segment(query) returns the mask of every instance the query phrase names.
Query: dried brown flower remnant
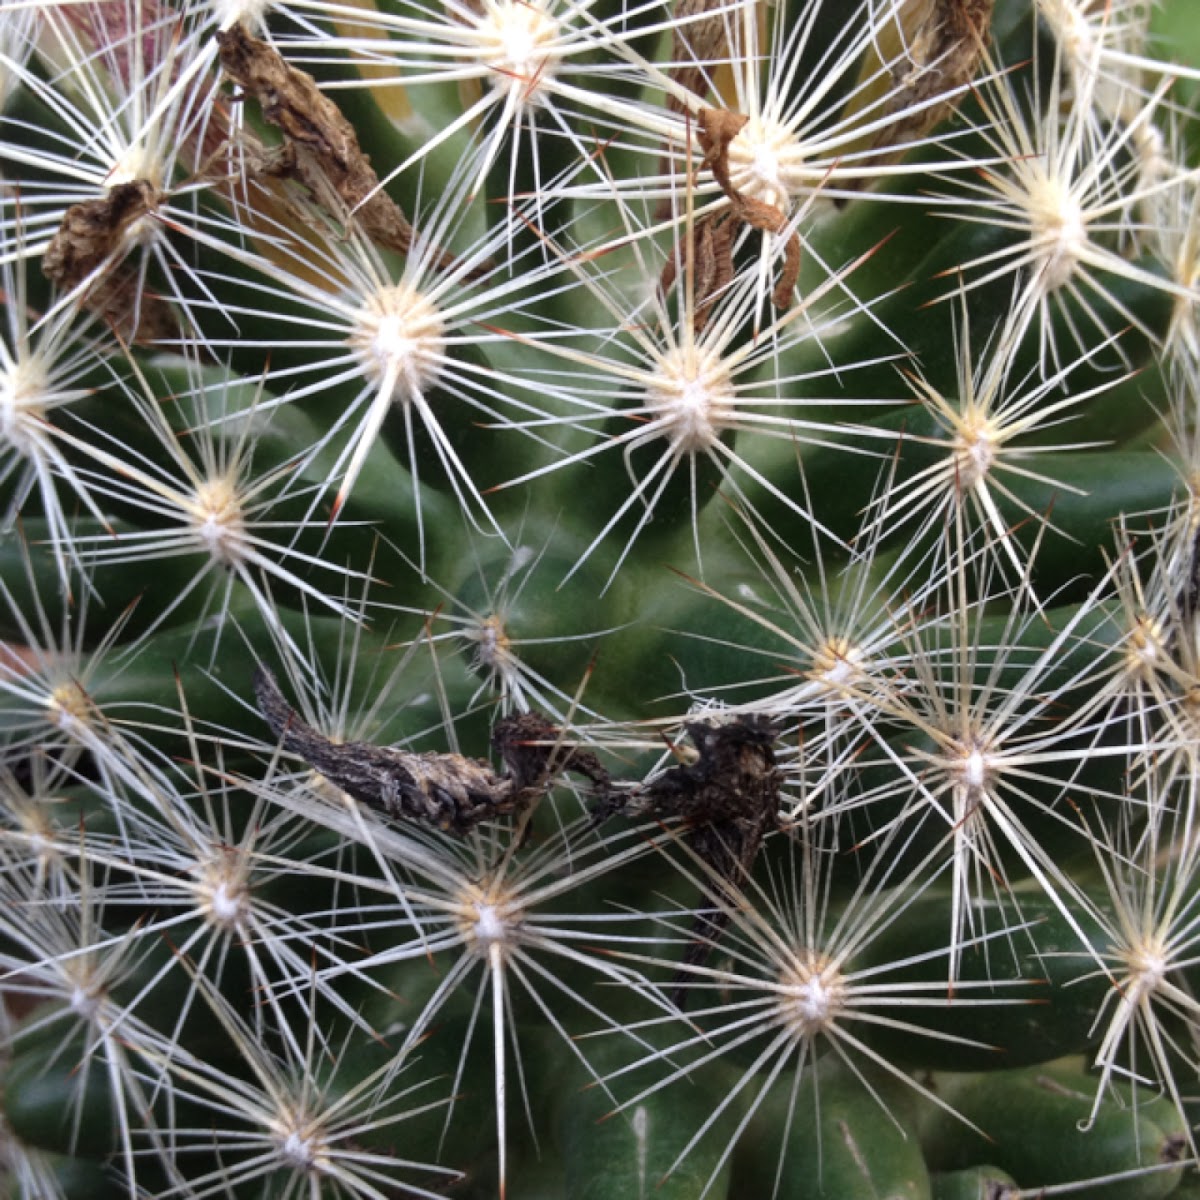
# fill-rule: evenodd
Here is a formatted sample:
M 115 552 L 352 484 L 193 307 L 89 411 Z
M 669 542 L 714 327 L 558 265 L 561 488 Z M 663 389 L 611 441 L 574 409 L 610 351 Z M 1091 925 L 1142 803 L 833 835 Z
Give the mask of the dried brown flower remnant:
M 876 135 L 871 148 L 884 149 L 920 136 L 948 117 L 956 105 L 958 97 L 951 94 L 971 81 L 983 56 L 988 41 L 994 0 L 933 0 L 907 33 L 905 50 L 892 70 L 893 86 L 882 112 L 884 118 L 905 113 L 899 120 L 887 123 Z
M 410 253 L 414 230 L 397 204 L 384 192 L 354 130 L 333 101 L 321 92 L 312 76 L 289 65 L 272 46 L 250 35 L 240 24 L 217 33 L 222 66 L 231 79 L 259 102 L 265 120 L 282 131 L 285 141 L 282 167 L 276 166 L 275 173 L 292 173 L 312 194 L 316 202 L 336 215 L 342 207 L 353 213 L 366 234 L 379 245 L 402 254 Z
M 704 163 L 711 169 L 714 178 L 730 202 L 732 216 L 738 222 L 760 231 L 781 234 L 787 230 L 787 217 L 779 208 L 744 194 L 735 187 L 730 176 L 728 160 L 729 145 L 748 121 L 747 116 L 710 108 L 701 111 L 699 142 L 705 153 Z M 799 236 L 794 230 L 786 240 L 784 267 L 772 296 L 775 307 L 782 309 L 789 308 L 800 271 L 801 255 Z
M 687 734 L 698 754 L 696 762 L 676 766 L 596 811 L 600 820 L 618 809 L 632 815 L 679 821 L 685 830 L 685 844 L 711 870 L 713 900 L 730 903 L 747 878 L 767 834 L 779 827 L 780 792 L 783 776 L 775 761 L 774 744 L 779 731 L 767 716 L 747 715 L 721 721 L 692 721 L 686 725 Z M 721 908 L 699 915 L 684 965 L 697 965 L 707 957 L 728 920 L 727 910 Z M 677 1000 L 685 990 L 682 982 L 676 989 Z
M 546 791 L 557 775 L 570 771 L 585 776 L 597 789 L 607 791 L 610 776 L 592 753 L 562 744 L 558 729 L 538 714 L 527 713 L 501 720 L 493 729 L 493 746 L 506 768 L 499 774 L 485 761 L 447 753 L 416 753 L 359 742 L 336 743 L 307 724 L 286 702 L 272 673 L 260 667 L 255 674 L 254 687 L 259 709 L 282 745 L 350 796 L 394 819 L 420 821 L 463 836 L 483 821 L 524 809 Z
M 728 21 L 730 17 L 725 0 L 676 0 L 673 11 L 672 80 L 698 96 L 705 96 L 709 89 L 709 70 L 729 53 Z M 668 102 L 672 111 L 681 112 L 685 105 L 677 96 L 671 95 Z
M 739 191 L 731 177 L 728 158 L 730 144 L 747 122 L 747 117 L 720 109 L 706 108 L 700 112 L 699 143 L 705 154 L 703 165 L 710 169 L 728 202 L 728 208 L 701 219 L 690 236 L 693 265 L 693 325 L 696 333 L 702 330 L 721 291 L 734 277 L 733 251 L 738 231 L 743 225 L 764 232 L 782 234 L 787 231 L 788 218 L 779 208 Z M 772 300 L 777 309 L 786 310 L 791 304 L 801 269 L 801 247 L 798 234 L 794 229 L 786 239 L 784 265 L 772 294 Z M 673 256 L 664 270 L 661 281 L 664 291 L 670 288 L 677 276 L 676 260 Z
M 734 880 L 744 876 L 755 859 L 766 833 L 777 827 L 782 774 L 777 766 L 773 747 L 778 733 L 770 718 L 752 714 L 721 721 L 690 721 L 685 727 L 698 756 L 695 762 L 672 767 L 631 795 L 625 806 L 641 815 L 678 818 L 687 827 L 690 846 L 723 877 Z
M 146 180 L 134 180 L 110 188 L 103 197 L 71 206 L 64 215 L 62 223 L 43 254 L 42 271 L 48 279 L 67 288 L 76 287 L 109 261 L 115 265 L 123 255 L 131 225 L 157 209 L 161 196 L 157 189 Z
M 157 211 L 163 195 L 147 180 L 137 179 L 111 187 L 103 196 L 71 206 L 44 252 L 41 267 L 45 277 L 68 291 L 87 285 L 80 302 L 111 324 L 121 337 L 130 341 L 147 341 L 170 336 L 178 330 L 165 302 L 141 289 L 132 271 L 122 268 L 122 261 L 136 239 L 134 225 Z
M 733 248 L 738 223 L 726 212 L 697 222 L 690 241 L 692 259 L 690 281 L 693 302 L 692 321 L 694 332 L 701 333 L 706 326 L 713 307 L 723 290 L 734 277 Z M 660 282 L 664 293 L 669 292 L 677 277 L 676 255 L 671 257 L 664 267 Z
M 671 80 L 699 98 L 706 96 L 712 84 L 710 69 L 729 55 L 729 15 L 723 0 L 675 0 L 673 19 Z M 672 90 L 666 98 L 670 112 L 681 113 L 696 108 Z M 658 219 L 666 219 L 670 214 L 670 201 L 665 199 L 660 203 Z M 670 158 L 664 155 L 660 169 L 665 176 L 671 172 Z

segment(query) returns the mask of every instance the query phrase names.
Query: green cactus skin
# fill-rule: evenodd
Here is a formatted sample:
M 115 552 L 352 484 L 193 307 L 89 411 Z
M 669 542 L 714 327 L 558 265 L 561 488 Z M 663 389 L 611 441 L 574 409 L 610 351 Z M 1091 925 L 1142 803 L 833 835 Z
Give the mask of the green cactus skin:
M 981 1134 L 961 1139 L 959 1131 L 926 1130 L 922 1141 L 929 1159 L 942 1167 L 963 1169 L 975 1155 L 997 1162 L 1026 1188 L 1085 1178 L 1079 1169 L 1085 1162 L 1096 1169 L 1095 1180 L 1082 1194 L 1097 1198 L 1122 1196 L 1151 1197 L 1172 1195 L 1183 1172 L 1177 1164 L 1186 1154 L 1187 1132 L 1174 1105 L 1152 1101 L 1136 1103 L 1120 1122 L 1112 1108 L 1090 1120 L 1094 1086 L 1079 1062 L 1062 1062 L 988 1074 L 977 1079 L 946 1081 L 943 1092 L 960 1115 L 971 1121 L 982 1121 Z M 1102 1152 L 1081 1140 L 1095 1133 L 1103 1146 Z M 1160 1170 L 1137 1177 L 1137 1169 L 1153 1162 Z
M 996 1168 L 988 1166 L 979 1166 L 958 1171 L 935 1173 L 932 1179 L 932 1200 L 1007 1200 L 1019 1192 L 1019 1187 L 1010 1175 Z

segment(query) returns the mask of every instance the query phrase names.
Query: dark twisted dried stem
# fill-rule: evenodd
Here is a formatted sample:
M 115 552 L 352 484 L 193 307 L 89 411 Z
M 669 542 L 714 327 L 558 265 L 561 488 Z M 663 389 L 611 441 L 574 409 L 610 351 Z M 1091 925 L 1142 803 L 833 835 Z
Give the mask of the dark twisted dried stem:
M 396 820 L 416 820 L 462 836 L 481 822 L 525 809 L 548 789 L 558 775 L 569 771 L 585 776 L 599 792 L 609 787 L 609 774 L 591 752 L 562 744 L 560 731 L 539 714 L 527 713 L 503 719 L 494 727 L 492 741 L 505 769 L 499 774 L 485 761 L 447 753 L 417 753 L 360 742 L 335 742 L 312 727 L 287 703 L 271 671 L 259 667 L 253 681 L 259 709 L 284 749 L 297 755 L 325 779 L 360 802 Z

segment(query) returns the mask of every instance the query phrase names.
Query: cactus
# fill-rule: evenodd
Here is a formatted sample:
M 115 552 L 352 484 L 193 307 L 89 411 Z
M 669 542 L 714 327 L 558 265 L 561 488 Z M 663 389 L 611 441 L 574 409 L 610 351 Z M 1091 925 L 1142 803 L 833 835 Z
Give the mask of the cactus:
M 404 0 L 0 0 L 0 477 L 4 519 L 0 550 L 0 1178 L 19 1197 L 506 1197 L 579 1200 L 863 1197 L 1186 1196 L 1197 1183 L 1200 611 L 1200 239 L 1196 43 L 1188 0 L 649 0 L 481 0 L 424 6 Z

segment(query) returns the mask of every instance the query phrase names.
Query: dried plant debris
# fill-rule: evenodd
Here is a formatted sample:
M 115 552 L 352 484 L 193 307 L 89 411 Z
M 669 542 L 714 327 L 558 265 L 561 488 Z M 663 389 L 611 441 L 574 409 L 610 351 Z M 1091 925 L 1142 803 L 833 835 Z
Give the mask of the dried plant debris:
M 107 322 L 125 342 L 148 342 L 177 335 L 178 328 L 167 303 L 141 286 L 137 272 L 122 266 L 123 260 L 138 240 L 134 226 L 157 211 L 163 195 L 151 182 L 139 179 L 110 187 L 102 197 L 70 206 L 42 256 L 41 265 L 45 277 L 66 291 L 81 290 L 80 303 Z
M 747 116 L 709 108 L 702 111 L 700 118 L 699 142 L 705 153 L 704 164 L 711 169 L 714 178 L 729 201 L 733 220 L 757 230 L 777 234 L 786 233 L 788 222 L 786 214 L 777 207 L 745 195 L 734 186 L 729 172 L 728 155 L 730 143 L 747 122 Z M 790 306 L 800 271 L 801 249 L 798 234 L 793 230 L 786 240 L 784 266 L 772 297 L 777 308 L 784 309 Z
M 994 0 L 927 0 L 910 30 L 906 30 L 905 50 L 892 71 L 892 88 L 882 113 L 883 118 L 907 112 L 906 116 L 886 124 L 876 135 L 871 148 L 883 149 L 918 138 L 950 115 L 960 97 L 953 94 L 972 80 L 983 57 L 989 36 Z M 940 102 L 929 104 L 941 96 Z
M 103 197 L 74 205 L 67 209 L 60 226 L 43 254 L 42 271 L 48 279 L 68 289 L 77 287 L 95 272 L 108 265 L 116 264 L 127 250 L 130 230 L 134 223 L 156 210 L 162 195 L 146 180 L 134 180 L 110 188 Z
M 697 222 L 689 243 L 690 262 L 685 263 L 685 280 L 689 280 L 692 303 L 692 325 L 695 333 L 702 332 L 719 297 L 734 277 L 733 249 L 739 225 L 727 211 L 714 217 L 705 218 Z M 660 282 L 663 292 L 667 295 L 677 279 L 680 251 L 679 247 L 664 266 Z
M 773 752 L 779 729 L 767 716 L 750 714 L 719 721 L 687 722 L 685 730 L 698 755 L 695 761 L 670 768 L 640 787 L 611 797 L 594 811 L 600 820 L 619 810 L 631 816 L 678 822 L 683 826 L 685 845 L 709 869 L 712 886 L 711 897 L 719 906 L 699 915 L 693 929 L 693 940 L 683 960 L 686 966 L 704 962 L 728 921 L 728 909 L 747 879 L 767 834 L 779 828 L 780 794 L 783 776 Z M 687 988 L 682 981 L 676 986 L 675 1001 L 680 1004 Z
M 711 68 L 729 57 L 728 7 L 723 0 L 676 0 L 674 11 L 671 79 L 699 97 L 704 97 L 711 88 Z M 668 100 L 671 111 L 682 112 L 687 105 L 679 96 L 671 95 Z
M 525 809 L 547 790 L 557 776 L 569 771 L 583 776 L 600 792 L 607 793 L 610 775 L 592 753 L 563 744 L 560 731 L 545 718 L 531 712 L 503 719 L 493 729 L 492 745 L 505 767 L 499 775 L 487 762 L 451 753 L 416 753 L 359 742 L 336 743 L 310 726 L 288 705 L 272 673 L 260 667 L 254 677 L 254 690 L 261 713 L 285 750 L 296 754 L 331 783 L 364 804 L 396 820 L 415 820 L 461 836 L 482 822 Z
M 379 245 L 405 255 L 411 250 L 414 233 L 399 206 L 384 191 L 353 129 L 334 102 L 321 92 L 312 76 L 289 65 L 271 45 L 252 36 L 239 24 L 217 34 L 222 66 L 232 80 L 259 103 L 264 119 L 283 133 L 284 147 L 270 169 L 272 174 L 293 176 L 309 190 L 316 202 L 336 217 L 343 209 L 353 213 L 365 233 Z
M 282 746 L 351 797 L 397 821 L 414 820 L 462 837 L 482 822 L 525 810 L 565 772 L 585 777 L 593 789 L 592 818 L 597 825 L 617 814 L 663 822 L 682 829 L 685 846 L 707 867 L 713 908 L 698 914 L 684 965 L 703 963 L 715 945 L 767 835 L 778 828 L 782 774 L 773 751 L 779 730 L 765 715 L 741 715 L 722 721 L 689 721 L 685 730 L 696 752 L 695 760 L 672 767 L 643 784 L 619 787 L 593 752 L 564 744 L 560 730 L 540 714 L 526 713 L 502 719 L 493 727 L 492 746 L 505 768 L 499 773 L 486 761 L 449 753 L 417 753 L 360 742 L 335 742 L 315 730 L 288 704 L 270 670 L 258 668 L 253 684 L 259 709 Z M 681 1005 L 687 985 L 681 980 L 674 993 Z
M 729 58 L 730 48 L 728 14 L 723 0 L 676 0 L 674 7 L 671 80 L 699 99 L 703 99 L 710 91 L 713 83 L 712 68 Z M 666 98 L 669 111 L 679 114 L 696 110 L 698 106 L 672 90 Z M 665 221 L 670 215 L 670 201 L 665 197 L 659 204 L 657 218 Z M 661 174 L 669 175 L 672 169 L 670 157 L 664 154 L 660 166 Z
M 693 326 L 696 332 L 702 331 L 720 294 L 734 276 L 733 254 L 737 235 L 743 227 L 774 234 L 788 233 L 788 218 L 781 209 L 744 193 L 735 186 L 731 176 L 728 158 L 730 144 L 747 122 L 747 116 L 713 108 L 705 108 L 700 112 L 698 140 L 704 154 L 703 165 L 710 169 L 729 205 L 700 219 L 691 235 L 691 275 Z M 784 264 L 771 296 L 776 308 L 785 310 L 791 305 L 801 269 L 801 245 L 798 233 L 793 229 L 785 239 Z M 664 269 L 660 285 L 667 292 L 676 280 L 678 249 Z

